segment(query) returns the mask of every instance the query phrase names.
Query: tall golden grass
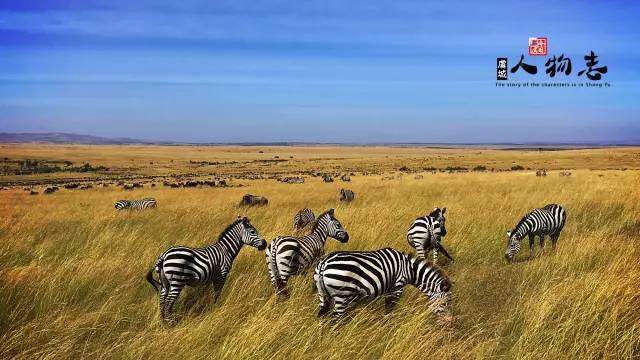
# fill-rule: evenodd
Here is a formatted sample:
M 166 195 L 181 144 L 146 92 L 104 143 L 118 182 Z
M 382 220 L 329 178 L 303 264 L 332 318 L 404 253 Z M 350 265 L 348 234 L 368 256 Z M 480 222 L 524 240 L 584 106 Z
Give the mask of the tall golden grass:
M 426 174 L 420 181 L 406 175 L 402 180 L 381 181 L 379 176 L 355 176 L 347 186 L 357 193 L 352 204 L 339 204 L 337 192 L 343 183 L 323 183 L 316 177 L 299 186 L 259 180 L 247 182 L 245 188 L 177 189 L 156 187 L 125 193 L 115 188 L 63 191 L 50 195 L 30 196 L 18 189 L 0 192 L 0 358 L 112 358 L 351 359 L 355 358 L 448 359 L 476 358 L 567 359 L 640 357 L 640 201 L 639 171 L 579 171 L 568 177 L 550 176 L 537 179 L 531 172 L 505 173 Z M 311 273 L 290 280 L 291 298 L 278 301 L 271 288 L 263 252 L 247 247 L 238 256 L 219 302 L 213 305 L 210 289 L 184 291 L 175 312 L 181 317 L 174 328 L 160 324 L 157 295 L 143 277 L 161 252 L 172 245 L 204 246 L 216 240 L 220 231 L 240 213 L 247 215 L 266 239 L 292 233 L 292 217 L 301 207 L 310 207 L 317 213 L 332 207 L 352 237 L 347 245 L 328 240 L 326 251 L 393 247 L 410 252 L 405 236 L 410 221 L 437 206 L 447 206 L 448 214 L 446 245 L 456 262 L 443 266 L 453 280 L 453 322 L 449 327 L 439 324 L 427 308 L 427 300 L 416 288 L 408 288 L 396 310 L 386 315 L 381 300 L 356 308 L 348 320 L 339 322 L 316 318 L 317 308 Z M 525 212 L 550 202 L 560 203 L 567 209 L 568 219 L 555 253 L 551 253 L 549 241 L 542 255 L 528 261 L 528 247 L 525 243 L 516 263 L 509 266 L 504 259 L 507 233 Z M 116 213 L 112 204 L 120 198 L 152 196 L 159 200 L 157 210 Z M 236 205 L 245 192 L 264 194 L 270 201 L 267 207 L 241 209 Z

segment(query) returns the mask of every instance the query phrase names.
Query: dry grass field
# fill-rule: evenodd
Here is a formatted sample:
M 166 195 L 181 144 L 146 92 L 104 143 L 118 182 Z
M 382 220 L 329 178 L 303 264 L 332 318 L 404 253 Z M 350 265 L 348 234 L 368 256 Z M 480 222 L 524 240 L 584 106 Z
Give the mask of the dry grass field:
M 6 160 L 65 160 L 110 168 L 104 171 L 78 174 L 68 172 L 25 175 L 6 173 L 0 179 L 6 189 L 0 192 L 0 358 L 74 359 L 78 358 L 187 359 L 372 359 L 481 359 L 620 359 L 640 357 L 640 148 L 548 151 L 358 147 L 236 147 L 1 145 L 0 156 Z M 345 322 L 316 318 L 318 302 L 312 290 L 312 274 L 293 278 L 290 299 L 278 300 L 271 289 L 263 252 L 244 247 L 235 263 L 219 302 L 213 305 L 210 290 L 184 291 L 176 309 L 181 318 L 174 328 L 160 323 L 157 296 L 144 277 L 158 255 L 172 245 L 204 246 L 216 240 L 220 231 L 240 214 L 245 214 L 267 240 L 292 232 L 292 217 L 299 208 L 310 207 L 317 213 L 332 208 L 352 237 L 347 245 L 328 239 L 326 251 L 389 247 L 410 251 L 404 235 L 411 221 L 436 206 L 447 207 L 447 235 L 443 242 L 456 261 L 442 266 L 453 280 L 453 321 L 449 326 L 439 324 L 427 308 L 427 299 L 414 288 L 407 288 L 396 311 L 386 314 L 381 300 L 355 309 Z M 554 254 L 548 240 L 544 253 L 529 261 L 526 243 L 515 264 L 505 263 L 506 233 L 527 211 L 553 201 L 565 206 L 569 217 Z M 127 192 L 115 186 L 41 194 L 46 183 L 71 178 L 93 180 L 131 176 L 181 177 L 227 177 L 235 187 L 191 188 L 145 187 Z M 116 212 L 112 205 L 117 199 L 156 197 L 158 209 L 135 212 Z M 245 174 L 305 174 L 305 184 L 287 184 L 268 179 L 252 180 L 233 176 Z M 355 172 L 351 182 L 323 183 L 321 178 L 307 175 L 311 172 Z M 269 197 L 268 207 L 239 208 L 237 204 L 245 192 Z M 342 186 L 356 191 L 355 202 L 340 204 L 337 193 Z M 40 194 L 34 197 L 15 183 L 32 181 Z M 490 171 L 447 172 L 446 167 L 472 168 L 482 165 Z M 408 171 L 392 180 L 381 179 L 405 166 Z M 536 168 L 549 168 L 548 177 L 535 177 Z M 571 169 L 572 176 L 559 177 L 559 169 Z M 531 170 L 506 171 L 516 164 Z M 277 156 L 286 161 L 264 162 Z

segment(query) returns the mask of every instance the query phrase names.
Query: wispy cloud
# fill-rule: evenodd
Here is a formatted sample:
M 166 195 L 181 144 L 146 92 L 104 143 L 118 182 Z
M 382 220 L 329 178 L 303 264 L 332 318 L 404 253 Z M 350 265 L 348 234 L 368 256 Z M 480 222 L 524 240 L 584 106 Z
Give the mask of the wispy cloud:
M 231 141 L 247 127 L 270 140 L 312 140 L 322 121 L 350 129 L 342 140 L 358 141 L 357 136 L 384 136 L 392 133 L 400 140 L 414 136 L 412 129 L 435 130 L 444 138 L 460 136 L 469 141 L 531 132 L 533 119 L 547 128 L 545 135 L 553 134 L 553 128 L 568 135 L 572 126 L 581 137 L 592 128 L 605 134 L 608 128 L 637 121 L 640 48 L 633 46 L 640 32 L 637 22 L 640 3 L 594 1 L 588 5 L 571 1 L 545 5 L 508 1 L 483 2 L 367 1 L 321 0 L 299 1 L 270 0 L 162 1 L 88 0 L 77 2 L 62 0 L 31 2 L 8 0 L 0 6 L 0 125 L 5 130 L 31 129 L 46 123 L 49 129 L 67 130 L 79 128 L 113 133 L 132 121 L 166 139 L 176 133 L 175 121 L 182 123 L 181 138 L 198 137 L 206 141 L 207 132 Z M 493 86 L 496 56 L 513 58 L 526 50 L 526 39 L 533 35 L 549 36 L 551 53 L 562 52 L 573 59 L 575 69 L 584 66 L 582 55 L 593 48 L 610 71 L 606 76 L 613 87 L 600 90 L 525 90 L 497 89 Z M 357 129 L 367 122 L 377 128 L 367 134 Z M 540 76 L 544 77 L 544 59 L 536 58 Z M 287 124 L 300 122 L 304 126 L 294 131 Z M 594 123 L 595 116 L 615 123 Z M 232 123 L 244 124 L 234 130 Z

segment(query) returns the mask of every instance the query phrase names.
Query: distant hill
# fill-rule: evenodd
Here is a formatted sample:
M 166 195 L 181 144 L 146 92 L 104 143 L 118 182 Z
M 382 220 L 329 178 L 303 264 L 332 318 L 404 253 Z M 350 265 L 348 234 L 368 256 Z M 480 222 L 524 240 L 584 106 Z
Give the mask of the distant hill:
M 35 143 L 68 144 L 115 145 L 138 144 L 179 145 L 208 145 L 212 146 L 221 145 L 254 146 L 305 146 L 324 145 L 347 146 L 381 146 L 404 147 L 447 148 L 488 147 L 506 150 L 538 150 L 543 148 L 547 150 L 564 150 L 576 148 L 629 146 L 640 146 L 640 140 L 589 142 L 566 142 L 562 143 L 546 142 L 511 143 L 465 143 L 461 142 L 439 143 L 431 143 L 427 142 L 421 143 L 409 142 L 405 143 L 387 142 L 345 142 L 341 143 L 290 141 L 258 142 L 188 142 L 166 141 L 153 141 L 130 138 L 111 138 L 89 135 L 54 132 L 49 133 L 0 133 L 0 143 Z
M 111 144 L 115 145 L 122 144 L 149 144 L 153 142 L 129 138 L 110 138 L 86 135 L 67 133 L 0 133 L 0 143 L 40 143 L 63 144 L 88 144 L 107 145 Z

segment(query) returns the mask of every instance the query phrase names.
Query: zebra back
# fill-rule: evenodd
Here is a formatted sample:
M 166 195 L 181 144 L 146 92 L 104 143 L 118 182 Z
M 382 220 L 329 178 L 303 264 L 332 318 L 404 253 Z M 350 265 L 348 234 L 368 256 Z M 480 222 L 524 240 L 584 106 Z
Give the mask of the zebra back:
M 541 208 L 535 209 L 529 213 L 522 217 L 512 232 L 510 232 L 510 237 L 516 237 L 518 241 L 528 235 L 532 234 L 536 235 L 543 234 L 554 234 L 562 230 L 566 221 L 566 212 L 559 204 L 548 204 Z

